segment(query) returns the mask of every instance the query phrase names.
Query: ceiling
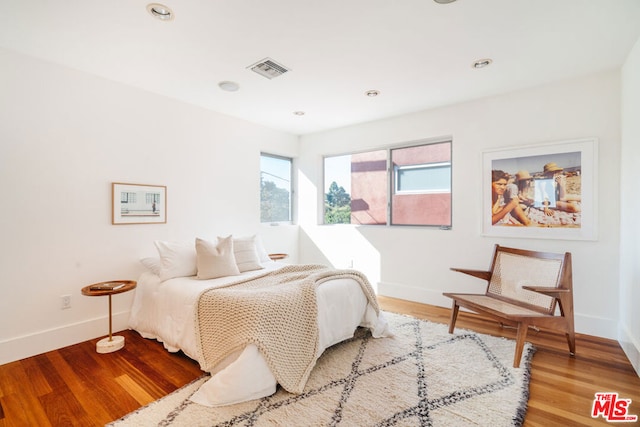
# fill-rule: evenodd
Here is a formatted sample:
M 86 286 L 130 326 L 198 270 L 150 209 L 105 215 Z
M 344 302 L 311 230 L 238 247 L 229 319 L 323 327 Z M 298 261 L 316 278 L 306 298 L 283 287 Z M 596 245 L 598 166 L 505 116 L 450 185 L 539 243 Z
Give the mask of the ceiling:
M 640 35 L 640 0 L 458 0 L 447 5 L 429 0 L 158 0 L 173 10 L 174 20 L 160 22 L 145 9 L 150 1 L 130 0 L 0 0 L 0 46 L 242 119 L 295 134 L 306 134 L 451 104 L 620 67 Z M 246 67 L 268 57 L 292 70 L 271 80 L 257 74 Z M 234 81 L 240 86 L 237 92 L 226 92 L 217 87 L 220 81 Z M 486 68 L 473 69 L 473 61 L 490 57 L 494 62 Z M 374 89 L 381 93 L 376 97 L 367 97 L 364 92 Z M 293 111 L 304 111 L 305 115 L 294 115 Z

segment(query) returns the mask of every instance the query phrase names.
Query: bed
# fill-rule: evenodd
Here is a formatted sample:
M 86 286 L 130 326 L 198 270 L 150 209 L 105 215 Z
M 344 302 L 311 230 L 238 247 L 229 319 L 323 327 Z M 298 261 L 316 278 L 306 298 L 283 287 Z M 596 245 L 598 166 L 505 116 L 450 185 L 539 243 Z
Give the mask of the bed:
M 128 325 L 146 338 L 159 340 L 169 352 L 181 351 L 198 362 L 203 370 L 211 373 L 211 377 L 191 398 L 194 402 L 208 406 L 222 406 L 259 398 L 275 393 L 277 384 L 287 384 L 265 349 L 263 339 L 238 347 L 229 346 L 223 357 L 207 358 L 208 347 L 225 333 L 225 315 L 217 308 L 228 305 L 220 302 L 221 295 L 246 291 L 235 289 L 268 279 L 272 281 L 289 274 L 299 275 L 302 270 L 318 271 L 321 266 L 292 266 L 271 261 L 255 236 L 237 239 L 230 237 L 212 243 L 196 238 L 196 245 L 185 243 L 155 242 L 161 257 L 141 260 L 150 269 L 140 275 Z M 313 298 L 316 311 L 309 310 L 313 315 L 313 326 L 317 325 L 317 335 L 313 335 L 314 345 L 310 369 L 326 348 L 352 337 L 358 326 L 369 328 L 375 338 L 391 335 L 383 315 L 377 309 L 377 305 L 363 288 L 362 280 L 353 271 L 335 270 L 335 276 L 325 269 L 322 283 L 314 287 Z M 218 316 L 212 322 L 218 330 L 204 327 L 203 312 Z M 312 328 L 301 326 L 300 336 L 311 334 Z M 301 392 L 292 385 L 293 390 L 284 386 L 288 391 Z M 229 254 L 238 268 L 234 271 Z M 286 322 L 289 328 L 295 322 Z M 214 263 L 216 268 L 207 270 Z

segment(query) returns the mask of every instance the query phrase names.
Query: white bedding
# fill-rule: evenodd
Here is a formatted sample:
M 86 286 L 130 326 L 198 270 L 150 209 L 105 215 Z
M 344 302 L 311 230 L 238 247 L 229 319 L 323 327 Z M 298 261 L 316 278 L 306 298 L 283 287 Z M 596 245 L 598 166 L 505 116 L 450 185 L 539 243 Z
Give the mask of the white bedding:
M 175 278 L 163 281 L 155 274 L 146 271 L 139 277 L 128 327 L 137 331 L 144 337 L 160 340 L 170 353 L 182 350 L 185 354 L 202 364 L 198 354 L 195 330 L 195 313 L 198 297 L 204 290 L 237 281 L 241 278 L 251 278 L 281 268 L 283 264 L 265 263 L 265 269 L 247 272 L 240 275 L 207 280 L 198 280 L 195 276 Z M 355 280 L 342 278 L 328 281 L 317 288 L 317 296 L 319 337 L 318 356 L 328 347 L 353 336 L 356 327 L 361 326 L 370 328 L 374 337 L 390 336 L 387 325 L 382 315 L 376 315 L 375 311 L 369 304 L 359 285 Z M 218 406 L 242 402 L 270 395 L 276 391 L 276 381 L 256 345 L 249 344 L 243 351 L 230 355 L 211 372 L 212 376 L 191 398 L 195 402 L 209 406 Z

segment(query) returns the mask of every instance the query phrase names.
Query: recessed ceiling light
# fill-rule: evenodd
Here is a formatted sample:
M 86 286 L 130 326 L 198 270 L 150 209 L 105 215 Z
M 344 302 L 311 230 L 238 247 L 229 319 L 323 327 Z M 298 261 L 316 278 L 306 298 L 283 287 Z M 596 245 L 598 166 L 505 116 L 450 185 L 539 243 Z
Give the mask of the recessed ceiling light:
M 148 12 L 153 16 L 158 19 L 165 21 L 172 20 L 174 15 L 171 9 L 164 5 L 156 3 L 151 3 L 146 6 Z
M 488 58 L 484 58 L 486 59 L 482 59 L 475 61 L 472 63 L 472 67 L 477 69 L 482 68 L 489 66 L 492 62 L 492 60 Z
M 379 95 L 381 93 L 377 90 L 369 90 L 365 92 L 365 95 L 368 97 L 375 97 Z
M 239 86 L 237 83 L 230 81 L 222 81 L 218 83 L 218 86 L 223 90 L 229 92 L 234 92 L 239 90 Z
M 298 116 L 302 116 L 306 114 L 305 113 L 304 111 L 294 111 L 293 114 Z
M 457 0 L 433 0 L 437 3 L 442 4 L 447 4 L 455 2 Z

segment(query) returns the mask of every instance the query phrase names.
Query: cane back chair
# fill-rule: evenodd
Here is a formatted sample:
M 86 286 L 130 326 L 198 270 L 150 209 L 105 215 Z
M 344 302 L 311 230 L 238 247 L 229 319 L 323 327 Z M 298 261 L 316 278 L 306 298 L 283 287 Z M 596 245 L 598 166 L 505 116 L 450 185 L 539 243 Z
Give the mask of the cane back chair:
M 528 328 L 535 327 L 559 330 L 565 333 L 571 356 L 575 355 L 575 342 L 571 256 L 568 252 L 563 254 L 540 252 L 504 247 L 495 245 L 491 266 L 488 271 L 451 268 L 451 270 L 463 273 L 485 280 L 488 285 L 484 294 L 469 294 L 443 293 L 448 297 L 453 299 L 453 303 L 448 333 L 453 333 L 459 309 L 463 307 L 475 312 L 488 315 L 505 324 L 515 326 L 517 330 L 516 345 L 513 366 L 519 367 Z

